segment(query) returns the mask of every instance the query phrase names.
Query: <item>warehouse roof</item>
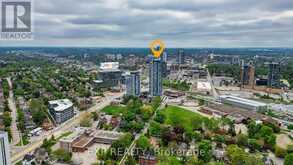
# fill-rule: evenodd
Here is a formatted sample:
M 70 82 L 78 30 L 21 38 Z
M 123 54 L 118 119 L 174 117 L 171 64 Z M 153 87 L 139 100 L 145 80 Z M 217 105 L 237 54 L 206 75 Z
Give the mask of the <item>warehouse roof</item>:
M 221 95 L 220 98 L 221 99 L 230 101 L 242 104 L 245 104 L 250 106 L 259 107 L 267 106 L 267 104 L 260 102 L 252 100 L 242 98 L 234 96 L 228 95 Z

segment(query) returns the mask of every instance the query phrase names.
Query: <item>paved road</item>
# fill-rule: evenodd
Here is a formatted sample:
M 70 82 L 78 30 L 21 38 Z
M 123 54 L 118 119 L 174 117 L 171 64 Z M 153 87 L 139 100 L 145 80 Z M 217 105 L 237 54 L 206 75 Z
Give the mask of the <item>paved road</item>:
M 20 136 L 21 138 L 20 133 L 17 127 L 17 110 L 14 98 L 13 92 L 12 88 L 13 90 L 12 81 L 11 83 L 11 79 L 10 77 L 8 78 L 7 79 L 9 86 L 10 90 L 9 93 L 8 104 L 9 108 L 11 111 L 12 122 L 11 125 L 12 141 L 11 145 L 17 145 L 20 141 L 20 139 L 21 141 Z
M 83 111 L 79 113 L 79 114 L 62 125 L 49 132 L 41 137 L 36 141 L 28 145 L 21 151 L 15 154 L 13 154 L 11 159 L 13 163 L 15 163 L 21 160 L 24 156 L 25 155 L 33 151 L 42 145 L 42 143 L 45 138 L 49 138 L 53 135 L 56 137 L 58 137 L 68 130 L 69 130 L 75 126 L 78 125 L 82 118 L 84 118 L 87 114 L 87 113 L 101 110 L 103 108 L 111 103 L 114 99 L 122 96 L 122 93 L 120 93 L 113 96 L 109 96 L 104 98 L 101 102 L 96 104 L 92 107 L 86 111 Z

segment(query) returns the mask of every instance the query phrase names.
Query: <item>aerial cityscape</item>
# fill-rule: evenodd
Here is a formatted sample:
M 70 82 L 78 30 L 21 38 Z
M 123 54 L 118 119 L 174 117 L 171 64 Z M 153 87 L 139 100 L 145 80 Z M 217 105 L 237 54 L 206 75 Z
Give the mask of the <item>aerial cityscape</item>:
M 263 2 L 220 0 L 208 0 L 204 2 L 189 0 L 167 2 L 147 1 L 138 2 L 130 0 L 102 0 L 98 2 L 87 0 L 87 4 L 73 0 L 56 1 L 46 0 L 41 4 L 17 0 L 10 2 L 5 0 L 1 2 L 0 73 L 0 165 L 293 165 L 293 62 L 292 31 L 293 3 L 289 1 L 277 2 L 270 0 Z M 14 12 L 15 22 L 9 26 L 7 13 Z M 18 8 L 22 6 L 25 14 L 19 17 Z M 9 11 L 7 6 L 15 6 Z M 161 20 L 153 20 L 159 15 Z M 21 21 L 24 27 L 18 28 Z

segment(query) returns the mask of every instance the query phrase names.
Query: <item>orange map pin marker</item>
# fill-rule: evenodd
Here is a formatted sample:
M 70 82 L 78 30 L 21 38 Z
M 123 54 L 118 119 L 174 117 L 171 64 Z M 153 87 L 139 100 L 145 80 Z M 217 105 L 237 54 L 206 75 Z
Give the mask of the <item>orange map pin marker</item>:
M 150 43 L 150 48 L 155 58 L 159 58 L 164 50 L 165 49 L 165 45 L 164 44 L 161 40 L 157 39 L 153 41 Z

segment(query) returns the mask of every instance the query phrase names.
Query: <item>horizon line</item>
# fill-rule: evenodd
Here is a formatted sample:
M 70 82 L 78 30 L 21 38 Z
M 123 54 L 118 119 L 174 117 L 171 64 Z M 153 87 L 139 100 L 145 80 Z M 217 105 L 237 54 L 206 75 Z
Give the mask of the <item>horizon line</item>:
M 135 47 L 117 46 L 118 47 L 110 46 L 32 46 L 5 46 L 1 45 L 0 48 L 96 48 L 105 49 L 103 48 L 110 49 L 115 49 L 119 48 L 124 49 L 130 48 L 135 49 L 149 49 L 149 47 Z M 164 49 L 293 49 L 293 47 L 281 47 L 277 46 L 273 47 L 252 47 L 240 46 L 238 47 L 167 47 Z

